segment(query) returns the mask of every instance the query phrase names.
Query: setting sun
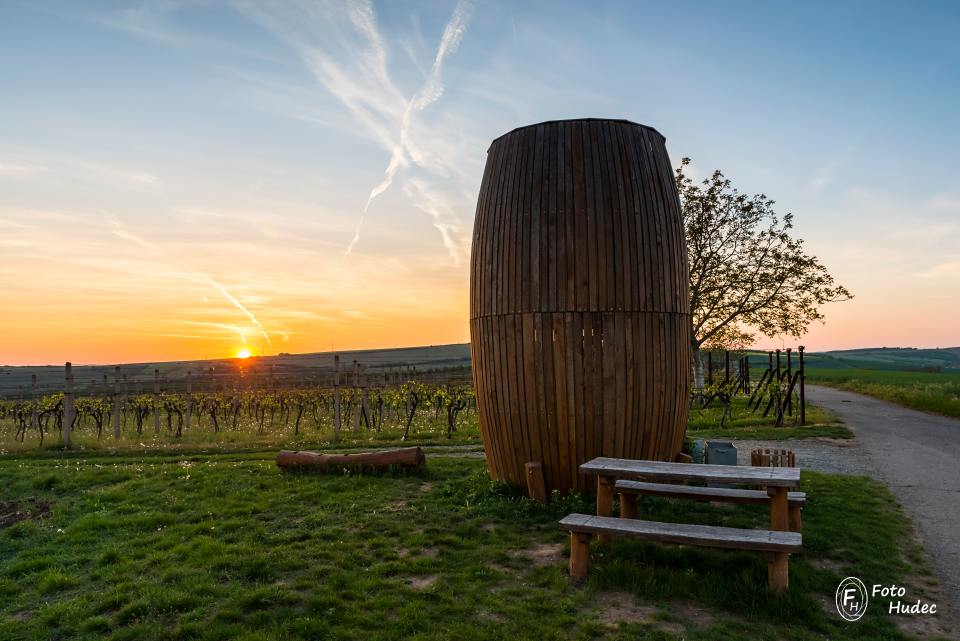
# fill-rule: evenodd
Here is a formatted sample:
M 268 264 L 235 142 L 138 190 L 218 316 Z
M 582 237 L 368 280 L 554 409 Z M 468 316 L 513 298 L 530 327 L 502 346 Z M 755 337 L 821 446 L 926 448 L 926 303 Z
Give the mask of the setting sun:
M 243 347 L 238 350 L 236 354 L 236 358 L 242 359 L 246 359 L 251 357 L 251 352 L 249 348 Z

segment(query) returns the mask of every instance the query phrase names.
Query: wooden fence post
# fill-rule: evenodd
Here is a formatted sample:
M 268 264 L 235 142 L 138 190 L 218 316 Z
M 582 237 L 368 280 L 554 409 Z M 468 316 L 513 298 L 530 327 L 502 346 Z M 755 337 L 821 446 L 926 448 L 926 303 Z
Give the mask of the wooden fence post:
M 159 369 L 155 369 L 153 392 L 153 405 L 154 421 L 155 433 L 160 433 L 160 407 L 159 398 L 160 392 Z
M 113 430 L 115 439 L 121 439 L 121 408 L 120 385 L 120 366 L 115 367 L 113 390 Z
M 359 431 L 360 416 L 359 389 L 359 367 L 358 363 L 354 358 L 353 363 L 353 377 L 352 430 L 355 433 Z
M 62 435 L 64 448 L 69 450 L 70 446 L 71 427 L 74 411 L 74 398 L 72 364 L 69 362 L 65 362 L 65 386 L 64 391 Z
M 367 380 L 364 366 L 360 366 L 359 377 L 360 375 L 361 412 L 365 427 L 369 432 L 370 428 L 370 423 L 368 411 L 367 399 L 368 400 Z
M 31 377 L 31 424 L 40 428 L 37 401 L 37 378 L 35 373 Z M 42 442 L 42 434 L 41 436 L 41 444 Z
M 525 465 L 526 472 L 528 496 L 534 501 L 541 503 L 547 503 L 547 497 L 543 470 L 541 462 L 527 462 Z
M 339 436 L 341 425 L 341 406 L 340 383 L 340 357 L 338 353 L 334 357 L 334 441 L 339 440 Z
M 804 387 L 805 383 L 804 362 L 804 351 L 805 347 L 802 344 L 798 349 L 799 384 L 800 419 L 800 425 L 806 425 L 805 410 L 805 391 Z
M 789 384 L 792 380 L 792 348 L 787 348 L 786 353 L 786 378 Z M 792 416 L 793 407 L 792 398 L 792 392 L 785 401 L 787 406 L 787 415 Z
M 193 406 L 192 387 L 192 375 L 190 371 L 188 371 L 186 381 L 186 391 L 187 397 L 186 402 L 185 429 L 189 431 L 191 423 Z

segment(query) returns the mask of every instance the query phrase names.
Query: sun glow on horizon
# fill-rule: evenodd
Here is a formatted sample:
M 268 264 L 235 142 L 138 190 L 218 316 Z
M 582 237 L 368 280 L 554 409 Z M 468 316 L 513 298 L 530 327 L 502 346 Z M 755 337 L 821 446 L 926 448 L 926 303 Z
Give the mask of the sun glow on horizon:
M 241 347 L 243 348 L 238 349 L 236 353 L 236 358 L 241 359 L 247 359 L 251 357 L 252 353 L 250 349 L 246 347 Z

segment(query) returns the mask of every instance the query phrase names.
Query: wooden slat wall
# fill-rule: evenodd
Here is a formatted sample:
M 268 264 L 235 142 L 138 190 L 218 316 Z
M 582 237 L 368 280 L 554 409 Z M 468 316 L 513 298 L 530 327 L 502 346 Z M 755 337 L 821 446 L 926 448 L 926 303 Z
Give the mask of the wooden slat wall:
M 548 490 L 586 489 L 577 469 L 582 462 L 597 456 L 670 460 L 680 450 L 687 419 L 689 374 L 689 303 L 687 262 L 679 202 L 663 137 L 653 129 L 625 121 L 587 119 L 543 123 L 517 129 L 495 140 L 489 150 L 476 212 L 471 265 L 471 350 L 480 419 L 491 475 L 523 486 L 526 461 L 541 461 Z

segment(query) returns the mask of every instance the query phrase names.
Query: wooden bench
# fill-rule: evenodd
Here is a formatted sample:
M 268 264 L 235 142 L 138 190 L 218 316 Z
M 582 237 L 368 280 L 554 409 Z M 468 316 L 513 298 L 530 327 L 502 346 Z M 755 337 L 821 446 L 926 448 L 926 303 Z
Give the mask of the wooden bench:
M 636 497 L 640 495 L 658 496 L 668 498 L 714 501 L 744 504 L 770 504 L 770 497 L 766 491 L 757 490 L 706 487 L 655 483 L 627 480 L 618 480 L 615 484 L 615 492 L 620 495 L 620 517 L 634 519 L 638 517 Z M 806 504 L 806 494 L 802 492 L 787 492 L 787 498 L 789 517 L 789 530 L 799 533 L 802 529 L 801 510 Z
M 628 537 L 651 541 L 707 547 L 754 550 L 768 553 L 768 591 L 778 594 L 787 590 L 789 586 L 789 554 L 802 550 L 802 535 L 796 532 L 744 529 L 698 525 L 666 523 L 580 514 L 571 514 L 560 521 L 560 528 L 570 532 L 569 574 L 578 579 L 586 578 L 589 568 L 589 545 L 591 537 L 603 535 Z

